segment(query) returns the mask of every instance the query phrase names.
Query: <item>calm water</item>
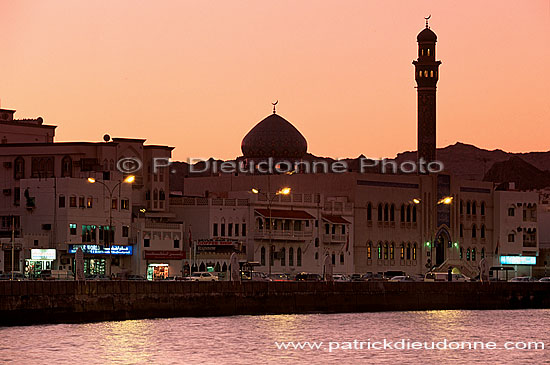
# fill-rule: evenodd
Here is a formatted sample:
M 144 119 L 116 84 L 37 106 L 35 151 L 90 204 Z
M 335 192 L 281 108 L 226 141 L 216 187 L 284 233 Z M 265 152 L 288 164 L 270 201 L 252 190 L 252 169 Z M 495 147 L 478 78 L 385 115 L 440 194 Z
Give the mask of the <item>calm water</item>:
M 24 364 L 106 364 L 110 363 L 123 364 L 147 363 L 152 364 L 274 364 L 287 363 L 310 364 L 336 363 L 340 364 L 375 363 L 471 364 L 475 360 L 485 363 L 511 364 L 526 363 L 541 364 L 550 363 L 550 310 L 492 311 L 457 311 L 395 312 L 379 313 L 246 316 L 210 318 L 182 318 L 95 323 L 91 324 L 49 325 L 26 327 L 0 328 L 0 361 Z M 503 347 L 506 341 L 522 342 L 541 341 L 546 345 L 544 350 L 396 350 L 376 350 L 360 349 L 360 342 L 385 340 L 392 341 L 406 340 L 415 341 L 472 341 L 495 342 L 497 347 Z M 320 350 L 278 350 L 275 341 L 323 341 Z M 340 347 L 350 346 L 356 340 L 356 349 L 334 349 L 337 345 L 332 343 L 333 351 L 329 352 L 329 342 L 339 342 Z

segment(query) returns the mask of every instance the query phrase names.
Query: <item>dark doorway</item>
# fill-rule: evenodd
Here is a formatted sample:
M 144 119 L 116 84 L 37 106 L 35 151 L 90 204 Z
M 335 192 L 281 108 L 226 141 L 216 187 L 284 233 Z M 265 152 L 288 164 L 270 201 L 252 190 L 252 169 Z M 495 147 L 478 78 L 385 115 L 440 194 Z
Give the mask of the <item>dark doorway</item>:
M 441 231 L 440 231 L 436 239 L 435 244 L 436 253 L 435 254 L 435 266 L 439 266 L 444 263 L 445 259 L 445 250 L 447 246 L 450 241 L 450 237 L 447 231 L 443 230 Z

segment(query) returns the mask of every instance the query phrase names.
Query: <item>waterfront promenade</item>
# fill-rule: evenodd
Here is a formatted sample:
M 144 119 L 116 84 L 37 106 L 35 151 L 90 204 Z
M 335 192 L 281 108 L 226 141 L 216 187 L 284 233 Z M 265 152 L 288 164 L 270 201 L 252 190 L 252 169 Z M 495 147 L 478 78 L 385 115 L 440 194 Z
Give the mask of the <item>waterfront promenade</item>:
M 248 314 L 333 313 L 356 312 L 458 309 L 505 309 L 550 308 L 550 285 L 546 283 L 498 283 L 484 284 L 475 282 L 437 283 L 426 283 L 360 282 L 356 283 L 294 282 L 193 282 L 75 281 L 0 281 L 0 325 L 25 325 L 41 323 L 70 323 L 147 318 L 191 316 L 220 316 Z

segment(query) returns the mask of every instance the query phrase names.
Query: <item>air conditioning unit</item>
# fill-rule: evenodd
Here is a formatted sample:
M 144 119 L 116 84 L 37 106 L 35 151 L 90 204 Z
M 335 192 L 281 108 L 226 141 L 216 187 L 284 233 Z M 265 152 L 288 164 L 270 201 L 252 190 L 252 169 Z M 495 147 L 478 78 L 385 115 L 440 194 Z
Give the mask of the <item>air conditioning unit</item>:
M 4 162 L 3 164 L 4 168 L 11 168 L 12 166 L 12 162 L 11 162 L 7 161 L 9 162 Z

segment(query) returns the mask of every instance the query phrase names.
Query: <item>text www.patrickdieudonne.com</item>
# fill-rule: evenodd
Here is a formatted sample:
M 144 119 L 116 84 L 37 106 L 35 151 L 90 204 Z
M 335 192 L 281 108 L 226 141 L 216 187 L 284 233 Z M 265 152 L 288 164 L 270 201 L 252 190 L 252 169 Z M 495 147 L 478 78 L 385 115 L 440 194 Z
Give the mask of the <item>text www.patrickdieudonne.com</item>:
M 446 339 L 438 341 L 417 341 L 409 339 L 390 340 L 386 339 L 374 340 L 369 340 L 365 341 L 358 340 L 346 341 L 330 341 L 326 342 L 304 341 L 275 342 L 275 345 L 278 350 L 309 350 L 333 352 L 339 351 L 370 350 L 368 351 L 387 350 L 473 350 L 543 350 L 547 348 L 544 342 L 538 341 L 504 341 L 500 342 L 466 341 L 450 341 Z

